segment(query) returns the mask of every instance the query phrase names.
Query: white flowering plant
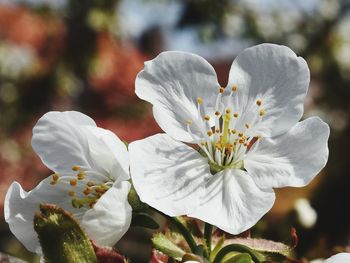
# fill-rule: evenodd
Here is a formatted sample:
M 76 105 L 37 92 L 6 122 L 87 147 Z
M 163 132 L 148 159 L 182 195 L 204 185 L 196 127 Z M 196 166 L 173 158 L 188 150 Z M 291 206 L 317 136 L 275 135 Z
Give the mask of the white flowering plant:
M 196 55 L 183 52 L 164 52 L 148 62 L 136 78 L 135 91 L 138 97 L 152 104 L 154 117 L 164 133 L 132 142 L 128 146 L 110 131 L 98 127 L 90 117 L 78 112 L 49 112 L 39 119 L 33 130 L 32 146 L 43 162 L 54 173 L 29 192 L 24 191 L 19 183 L 14 182 L 8 190 L 5 201 L 5 218 L 15 236 L 28 250 L 40 254 L 45 262 L 121 262 L 127 259 L 111 248 L 119 241 L 131 225 L 139 225 L 160 230 L 152 238 L 153 247 L 152 262 L 294 262 L 292 250 L 297 244 L 296 233 L 292 231 L 292 242 L 288 245 L 263 239 L 257 239 L 242 235 L 255 225 L 273 206 L 275 199 L 274 188 L 306 186 L 327 163 L 329 126 L 318 117 L 311 117 L 301 121 L 304 101 L 310 81 L 310 73 L 306 62 L 287 47 L 271 44 L 262 44 L 245 50 L 236 57 L 231 67 L 227 87 L 220 86 L 214 69 L 207 61 Z M 153 217 L 154 212 L 160 214 L 170 222 L 169 228 L 159 229 L 159 225 Z

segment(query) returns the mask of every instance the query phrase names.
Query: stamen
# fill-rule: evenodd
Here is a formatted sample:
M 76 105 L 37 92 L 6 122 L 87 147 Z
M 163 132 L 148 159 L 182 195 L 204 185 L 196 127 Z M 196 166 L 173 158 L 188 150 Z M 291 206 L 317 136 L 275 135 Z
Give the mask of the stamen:
M 77 179 L 70 179 L 70 181 L 69 181 L 71 186 L 76 186 L 77 184 Z
M 187 119 L 186 124 L 191 125 L 192 124 L 192 120 L 188 120 Z
M 209 115 L 205 115 L 204 118 L 204 120 L 209 121 L 210 120 L 210 116 Z
M 251 126 L 247 123 L 246 122 L 245 126 L 248 130 L 250 127 Z
M 222 114 L 218 111 L 216 111 L 215 114 L 216 116 L 220 116 Z
M 265 114 L 265 110 L 263 109 L 261 109 L 259 113 L 260 116 L 264 116 Z
M 72 170 L 75 171 L 79 171 L 81 168 L 82 167 L 76 165 L 72 167 Z
M 236 118 L 238 118 L 238 116 L 239 116 L 237 112 L 232 115 Z
M 52 180 L 54 181 L 58 181 L 59 177 L 59 174 L 55 173 L 53 174 L 52 175 Z
M 203 102 L 203 99 L 200 97 L 197 98 L 197 103 L 200 104 L 204 103 Z
M 74 197 L 75 196 L 75 192 L 73 190 L 69 190 L 68 193 L 69 196 Z
M 212 136 L 213 132 L 212 131 L 208 131 L 207 134 L 209 137 Z
M 77 175 L 78 180 L 83 180 L 85 177 L 85 172 L 84 171 L 80 171 Z
M 93 181 L 88 181 L 86 185 L 90 187 L 95 185 Z
M 262 102 L 259 98 L 256 102 L 257 105 L 260 106 L 262 105 Z
M 232 91 L 235 92 L 237 91 L 237 85 L 232 85 Z
M 220 87 L 219 92 L 220 93 L 224 93 L 225 89 L 224 87 Z

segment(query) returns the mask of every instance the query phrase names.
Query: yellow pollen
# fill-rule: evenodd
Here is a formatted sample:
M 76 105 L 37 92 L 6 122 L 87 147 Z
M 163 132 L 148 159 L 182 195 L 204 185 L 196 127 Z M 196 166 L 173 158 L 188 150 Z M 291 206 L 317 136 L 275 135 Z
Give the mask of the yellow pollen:
M 92 192 L 92 188 L 91 187 L 87 187 L 83 192 L 84 195 L 88 195 Z
M 232 91 L 235 92 L 237 91 L 237 85 L 232 85 Z
M 243 137 L 243 133 L 241 132 L 239 132 L 238 135 L 239 137 Z
M 77 179 L 70 179 L 70 185 L 72 186 L 76 186 L 77 184 Z
M 220 133 L 220 129 L 216 128 L 218 129 L 215 129 L 216 134 L 217 133 Z
M 245 141 L 244 137 L 243 139 L 242 137 L 240 140 L 239 138 L 239 143 L 243 144 Z
M 208 131 L 207 134 L 208 136 L 212 136 L 213 132 L 212 131 Z
M 248 130 L 250 127 L 250 125 L 246 123 L 245 126 Z
M 68 195 L 72 197 L 75 196 L 75 192 L 73 190 L 69 190 L 71 191 L 68 191 Z
M 260 106 L 262 105 L 262 101 L 258 99 L 256 102 L 257 105 Z
M 263 109 L 261 109 L 259 113 L 260 116 L 264 116 L 265 114 L 265 110 Z
M 74 171 L 78 171 L 82 168 L 79 166 L 73 166 L 72 169 Z
M 237 112 L 236 113 L 235 112 L 233 116 L 236 118 L 238 118 L 238 116 L 239 116 Z
M 236 129 L 234 129 L 231 131 L 233 135 L 234 134 L 236 133 Z
M 95 188 L 95 192 L 102 194 L 106 192 L 108 190 L 104 188 L 106 187 L 101 186 L 97 186 L 99 187 Z
M 208 121 L 210 120 L 210 116 L 209 115 L 205 115 L 204 118 L 207 122 Z
M 86 185 L 90 187 L 95 185 L 93 181 L 88 181 Z
M 186 122 L 189 126 L 190 124 L 191 126 L 192 122 L 191 120 L 187 120 Z
M 237 141 L 234 141 L 234 144 L 232 145 L 236 146 L 237 145 Z
M 218 111 L 216 111 L 215 114 L 216 116 L 220 116 L 221 113 Z
M 200 104 L 204 103 L 203 102 L 203 99 L 200 97 L 197 98 L 197 103 Z
M 220 93 L 224 93 L 225 89 L 224 87 L 220 87 L 219 92 Z
M 54 181 L 58 181 L 59 177 L 59 174 L 55 173 L 53 174 L 52 175 L 52 180 Z
M 85 172 L 81 171 L 77 174 L 78 181 L 79 180 L 83 180 L 85 177 Z
M 231 113 L 231 109 L 227 108 L 229 109 L 226 109 L 226 114 L 230 114 Z

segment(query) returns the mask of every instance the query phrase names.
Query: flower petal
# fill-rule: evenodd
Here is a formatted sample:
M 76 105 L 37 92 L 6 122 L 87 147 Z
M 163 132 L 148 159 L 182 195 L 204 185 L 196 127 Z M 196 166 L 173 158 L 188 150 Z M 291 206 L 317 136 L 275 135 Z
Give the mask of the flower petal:
M 197 98 L 200 97 L 204 100 L 202 106 L 205 111 L 213 107 L 218 92 L 219 86 L 216 74 L 212 66 L 204 59 L 194 54 L 182 52 L 163 52 L 154 59 L 145 63 L 145 67 L 138 75 L 136 79 L 136 93 L 140 98 L 153 104 L 154 116 L 160 127 L 168 134 L 179 141 L 191 142 L 204 136 L 200 131 L 203 124 L 203 119 L 204 114 L 214 114 L 209 112 L 198 114 L 197 105 Z M 194 135 L 194 139 L 188 132 L 186 123 L 188 120 L 192 121 L 191 131 Z
M 296 123 L 301 117 L 303 113 L 303 102 L 309 85 L 310 75 L 307 64 L 303 58 L 299 57 L 288 47 L 271 44 L 262 44 L 247 49 L 240 53 L 234 61 L 230 69 L 228 86 L 238 85 L 237 93 L 233 97 L 233 110 L 239 112 L 239 122 L 243 128 L 246 123 L 251 123 L 256 118 L 260 118 L 259 113 L 261 109 L 266 110 L 261 122 L 254 127 L 256 134 L 269 137 L 278 135 L 286 131 Z M 262 103 L 260 109 L 256 102 L 259 99 Z
M 29 192 L 24 191 L 19 183 L 13 182 L 6 194 L 4 205 L 4 214 L 6 222 L 8 223 L 11 231 L 24 246 L 30 251 L 38 253 L 41 251 L 37 237 L 33 227 L 33 220 L 35 212 L 39 212 L 39 207 L 40 203 L 51 203 L 56 204 L 64 209 L 72 212 L 73 208 L 72 209 L 71 201 L 63 184 L 58 184 L 54 186 L 50 185 L 50 178 L 47 178 L 39 183 L 39 185 Z M 81 211 L 85 211 L 83 208 Z
M 237 169 L 226 169 L 214 175 L 207 183 L 205 194 L 202 196 L 201 203 L 197 210 L 187 216 L 194 217 L 214 225 L 227 232 L 233 234 L 238 234 L 250 228 L 266 213 L 271 209 L 275 199 L 275 195 L 272 189 L 268 191 L 264 191 L 257 186 L 249 175 L 245 171 Z
M 130 226 L 131 220 L 132 209 L 128 202 L 128 195 L 130 188 L 130 182 L 124 181 L 114 185 L 100 198 L 93 208 L 88 210 L 84 215 L 81 222 L 82 226 L 86 231 L 91 239 L 101 246 L 113 246 L 126 232 Z
M 272 138 L 266 138 L 262 139 L 254 150 L 248 153 L 244 162 L 245 167 L 259 186 L 263 188 L 280 187 L 290 186 L 299 187 L 307 185 L 318 173 L 326 164 L 328 157 L 328 148 L 327 143 L 329 135 L 329 126 L 320 119 L 316 117 L 312 117 L 298 123 L 285 134 Z
M 96 127 L 95 122 L 87 116 L 78 112 L 71 111 L 67 112 L 49 112 L 40 118 L 33 129 L 32 146 L 35 152 L 38 154 L 45 165 L 52 170 L 63 175 L 72 175 L 72 166 L 76 165 L 90 167 L 88 156 L 88 143 L 86 139 L 82 134 L 81 129 L 82 125 Z
M 335 255 L 334 255 L 331 257 L 325 260 L 324 263 L 346 263 L 350 262 L 350 253 L 339 253 Z
M 174 140 L 166 134 L 158 134 L 142 140 L 134 142 L 129 145 L 130 159 L 130 170 L 134 186 L 142 201 L 170 216 L 176 216 L 183 215 L 193 212 L 200 202 L 200 198 L 203 194 L 205 180 L 211 176 L 207 160 L 192 148 L 184 144 Z
M 88 142 L 90 159 L 90 164 L 94 169 L 98 170 L 102 174 L 104 174 L 108 177 L 119 182 L 124 181 L 129 179 L 129 155 L 126 146 L 115 134 L 108 130 L 97 127 L 85 126 L 82 130 L 86 137 Z

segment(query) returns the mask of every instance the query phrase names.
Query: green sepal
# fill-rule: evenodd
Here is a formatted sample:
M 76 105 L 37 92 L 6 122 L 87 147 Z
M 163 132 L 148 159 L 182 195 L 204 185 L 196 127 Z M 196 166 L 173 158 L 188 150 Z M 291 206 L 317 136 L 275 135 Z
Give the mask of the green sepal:
M 210 262 L 213 262 L 215 257 L 216 257 L 217 254 L 224 244 L 225 240 L 225 235 L 221 236 L 220 238 L 213 249 L 210 254 Z
M 222 263 L 250 263 L 252 262 L 252 258 L 249 254 L 245 253 L 241 253 L 241 254 L 236 255 L 227 259 L 222 261 Z
M 134 212 L 144 212 L 148 209 L 148 205 L 147 204 L 142 202 L 139 197 L 133 185 L 131 185 L 131 188 L 128 194 L 128 201 Z
M 183 259 L 181 258 L 187 253 L 184 251 L 176 245 L 168 238 L 163 234 L 161 233 L 156 233 L 152 238 L 152 242 L 155 249 L 174 259 L 179 260 Z
M 39 241 L 44 255 L 45 263 L 68 263 L 72 262 L 87 263 L 95 263 L 97 260 L 92 244 L 87 236 L 73 217 L 69 213 L 54 205 L 48 204 L 41 204 L 40 209 L 41 213 L 36 213 L 34 217 L 34 228 L 38 235 Z
M 147 228 L 155 230 L 159 228 L 160 227 L 159 225 L 149 214 L 145 213 L 133 213 L 132 217 L 131 226 L 138 226 Z

